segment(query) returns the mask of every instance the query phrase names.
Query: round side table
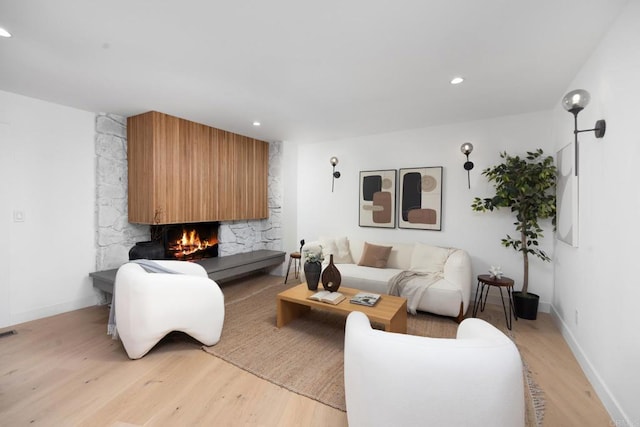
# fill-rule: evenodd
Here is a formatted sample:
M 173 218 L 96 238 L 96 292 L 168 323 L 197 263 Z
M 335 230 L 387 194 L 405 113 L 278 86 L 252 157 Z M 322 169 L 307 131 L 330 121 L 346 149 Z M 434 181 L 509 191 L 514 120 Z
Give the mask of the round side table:
M 301 253 L 299 252 L 291 252 L 290 256 L 284 283 L 286 284 L 288 279 L 288 277 L 292 262 L 293 262 L 294 266 L 294 277 L 297 278 L 299 277 L 299 273 L 301 264 Z
M 474 301 L 473 317 L 476 317 L 478 309 L 479 307 L 481 312 L 484 310 L 490 287 L 493 286 L 497 287 L 500 291 L 503 308 L 506 324 L 508 329 L 511 330 L 512 326 L 512 313 L 516 321 L 518 320 L 513 303 L 512 293 L 514 285 L 514 281 L 510 278 L 504 276 L 500 278 L 493 277 L 487 274 L 477 275 L 477 281 L 476 293 Z M 504 299 L 502 288 L 506 288 L 508 299 L 509 308 L 507 316 L 507 310 Z M 484 301 L 483 298 L 483 292 L 484 294 Z

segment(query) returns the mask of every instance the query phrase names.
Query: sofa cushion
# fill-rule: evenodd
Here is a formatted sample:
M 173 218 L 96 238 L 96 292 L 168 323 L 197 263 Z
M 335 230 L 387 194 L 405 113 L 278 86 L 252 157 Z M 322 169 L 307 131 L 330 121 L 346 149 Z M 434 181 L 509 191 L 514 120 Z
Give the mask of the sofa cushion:
M 427 245 L 420 243 L 416 243 L 414 249 L 411 260 L 410 270 L 415 271 L 435 273 L 442 273 L 444 269 L 445 264 L 451 250 L 448 249 Z
M 355 264 L 338 264 L 337 267 L 341 274 L 342 279 L 341 286 L 358 289 L 362 291 L 383 294 L 388 294 L 388 283 L 390 279 L 401 272 L 402 270 L 390 268 L 378 268 L 362 266 Z
M 328 263 L 329 255 L 333 254 L 334 263 L 354 263 L 349 248 L 349 240 L 345 237 L 331 238 L 325 237 L 321 237 L 320 240 L 325 258 L 326 263 Z
M 414 247 L 414 243 L 394 243 L 387 264 L 387 268 L 395 268 L 403 270 L 410 270 L 410 264 Z
M 385 268 L 392 248 L 391 246 L 383 246 L 375 245 L 365 242 L 362 256 L 358 264 L 360 266 L 366 266 L 378 268 Z

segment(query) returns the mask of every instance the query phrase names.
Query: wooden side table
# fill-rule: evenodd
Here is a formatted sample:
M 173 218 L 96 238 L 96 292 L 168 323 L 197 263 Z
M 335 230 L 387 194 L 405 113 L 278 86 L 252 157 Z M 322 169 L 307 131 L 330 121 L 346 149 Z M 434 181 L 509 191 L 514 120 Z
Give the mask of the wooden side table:
M 512 293 L 514 285 L 514 281 L 510 278 L 504 276 L 499 279 L 486 274 L 477 275 L 478 283 L 477 281 L 476 293 L 474 301 L 473 317 L 476 317 L 478 309 L 479 307 L 482 312 L 484 310 L 490 287 L 491 286 L 499 287 L 505 318 L 508 330 L 511 330 L 512 326 L 512 313 L 516 321 L 518 320 L 513 303 Z M 503 287 L 506 288 L 509 306 L 509 312 L 507 316 L 507 311 L 502 290 Z M 483 298 L 483 292 L 484 294 L 484 301 Z

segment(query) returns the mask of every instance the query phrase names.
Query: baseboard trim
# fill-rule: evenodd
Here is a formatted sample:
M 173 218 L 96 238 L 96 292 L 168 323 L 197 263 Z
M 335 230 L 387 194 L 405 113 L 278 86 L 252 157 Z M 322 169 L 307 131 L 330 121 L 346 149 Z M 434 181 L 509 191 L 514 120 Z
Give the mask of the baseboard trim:
M 95 294 L 84 298 L 59 304 L 53 305 L 19 313 L 15 313 L 11 314 L 11 325 L 16 325 L 22 323 L 47 317 L 75 310 L 95 305 L 98 303 L 98 298 Z
M 555 324 L 558 328 L 571 350 L 599 398 L 602 402 L 612 419 L 611 425 L 616 427 L 631 426 L 635 425 L 623 410 L 591 363 L 573 334 L 555 308 L 552 305 L 550 313 Z

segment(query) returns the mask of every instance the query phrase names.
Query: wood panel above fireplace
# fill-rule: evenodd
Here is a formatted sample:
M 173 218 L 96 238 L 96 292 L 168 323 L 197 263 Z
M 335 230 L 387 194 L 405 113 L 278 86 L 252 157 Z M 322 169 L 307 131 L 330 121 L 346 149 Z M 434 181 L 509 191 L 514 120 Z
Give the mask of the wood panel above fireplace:
M 268 143 L 157 112 L 149 112 L 127 118 L 128 153 L 128 208 L 129 222 L 145 224 L 167 224 L 255 219 L 268 218 Z

